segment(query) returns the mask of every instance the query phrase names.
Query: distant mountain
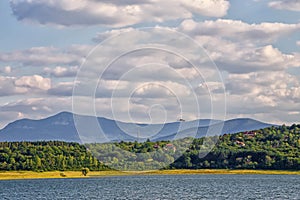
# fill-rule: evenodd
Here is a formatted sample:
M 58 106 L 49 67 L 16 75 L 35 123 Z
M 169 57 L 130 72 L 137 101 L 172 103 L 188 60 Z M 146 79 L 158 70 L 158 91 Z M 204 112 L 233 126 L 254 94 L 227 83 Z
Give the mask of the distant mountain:
M 265 128 L 274 125 L 265 123 L 255 120 L 246 118 L 234 119 L 226 121 L 205 119 L 185 122 L 177 122 L 162 124 L 136 124 L 117 121 L 100 117 L 96 118 L 90 116 L 78 115 L 74 115 L 68 112 L 63 112 L 56 115 L 44 119 L 38 120 L 24 119 L 13 122 L 8 125 L 0 131 L 0 141 L 42 141 L 56 140 L 69 142 L 90 143 L 97 142 L 102 143 L 112 141 L 144 141 L 149 138 L 152 141 L 167 140 L 171 140 L 188 137 L 200 138 L 206 135 L 211 135 L 228 134 Z M 94 120 L 97 123 L 89 123 Z M 77 126 L 75 128 L 75 121 Z

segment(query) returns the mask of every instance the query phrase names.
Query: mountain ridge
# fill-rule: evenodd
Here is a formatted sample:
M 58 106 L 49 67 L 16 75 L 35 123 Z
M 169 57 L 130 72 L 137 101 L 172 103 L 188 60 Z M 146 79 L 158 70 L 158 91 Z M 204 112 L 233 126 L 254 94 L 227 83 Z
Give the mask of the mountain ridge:
M 57 140 L 69 142 L 89 143 L 96 142 L 102 143 L 120 141 L 144 141 L 149 139 L 153 141 L 166 140 L 172 140 L 187 137 L 193 137 L 197 138 L 205 136 L 209 134 L 221 135 L 260 129 L 277 125 L 262 122 L 249 118 L 239 118 L 227 120 L 226 121 L 211 119 L 201 119 L 183 122 L 171 122 L 163 124 L 147 124 L 143 123 L 137 124 L 109 119 L 102 117 L 95 118 L 91 116 L 74 114 L 73 113 L 64 111 L 42 119 L 21 119 L 10 123 L 0 130 L 0 141 L 44 141 Z M 98 130 L 98 127 L 90 125 L 92 119 L 96 119 L 102 130 Z

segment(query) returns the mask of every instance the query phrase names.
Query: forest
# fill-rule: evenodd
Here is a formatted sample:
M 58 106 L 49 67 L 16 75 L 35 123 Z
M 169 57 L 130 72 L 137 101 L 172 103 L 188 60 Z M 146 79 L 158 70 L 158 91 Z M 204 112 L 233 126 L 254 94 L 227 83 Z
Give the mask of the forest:
M 87 151 L 85 146 L 77 143 L 69 143 L 57 141 L 43 141 L 41 142 L 0 142 L 0 170 L 10 171 L 11 170 L 41 171 L 51 171 L 58 170 L 63 171 L 70 170 L 79 171 L 86 167 L 92 170 L 104 170 L 108 168 L 99 162 L 91 153 L 92 152 Z
M 288 170 L 300 170 L 300 125 L 294 125 L 290 126 L 285 126 L 273 127 L 252 131 L 197 139 L 191 138 L 186 138 L 173 141 L 162 141 L 156 142 L 148 140 L 144 142 L 120 142 L 105 144 L 87 144 L 83 145 L 76 143 L 69 143 L 56 141 L 42 142 L 0 142 L 0 170 L 28 170 L 32 171 L 73 170 L 80 170 L 84 167 L 88 168 L 92 171 L 113 169 L 130 170 L 171 169 L 265 169 Z

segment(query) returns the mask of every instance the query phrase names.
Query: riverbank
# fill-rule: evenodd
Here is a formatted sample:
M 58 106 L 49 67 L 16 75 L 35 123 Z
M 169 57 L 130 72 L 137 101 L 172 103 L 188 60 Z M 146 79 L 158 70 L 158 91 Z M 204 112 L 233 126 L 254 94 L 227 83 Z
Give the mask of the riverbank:
M 185 169 L 181 170 L 167 170 L 145 171 L 135 172 L 129 171 L 131 172 L 113 171 L 90 171 L 86 177 L 96 177 L 115 176 L 138 175 L 171 175 L 194 174 L 263 174 L 280 175 L 278 174 L 287 175 L 300 175 L 300 171 L 296 171 L 274 170 L 235 170 L 213 169 L 186 170 Z M 6 172 L 0 172 L 0 180 L 28 179 L 38 179 L 61 178 L 85 178 L 80 171 L 66 171 L 62 172 L 58 171 L 44 172 L 20 171 L 8 171 Z

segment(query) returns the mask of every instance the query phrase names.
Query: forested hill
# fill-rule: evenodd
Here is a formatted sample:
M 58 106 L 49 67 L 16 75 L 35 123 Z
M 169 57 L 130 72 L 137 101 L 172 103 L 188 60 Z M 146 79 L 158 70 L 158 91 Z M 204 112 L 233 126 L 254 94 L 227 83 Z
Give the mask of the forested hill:
M 272 127 L 263 129 L 256 131 L 246 132 L 230 135 L 226 135 L 222 136 L 213 151 L 204 158 L 200 159 L 197 157 L 198 153 L 199 145 L 202 141 L 202 139 L 195 140 L 189 151 L 187 152 L 170 167 L 176 168 L 218 168 L 241 169 L 271 169 L 294 170 L 300 170 L 300 125 L 293 125 L 289 127 L 284 125 L 279 127 Z
M 70 143 L 55 141 L 48 141 L 46 142 L 0 142 L 0 170 L 19 170 L 38 171 L 69 170 L 81 170 L 83 167 L 87 167 L 92 170 L 104 170 L 108 168 L 104 166 L 88 151 L 87 151 L 86 147 L 77 143 Z
M 199 154 L 203 149 L 203 138 L 193 140 L 188 150 L 178 158 L 179 143 L 187 139 L 182 139 L 175 141 L 166 141 L 154 142 L 148 141 L 143 143 L 133 142 L 123 142 L 111 144 L 88 144 L 89 151 L 85 146 L 76 143 L 56 142 L 4 142 L 0 143 L 0 170 L 27 170 L 40 171 L 63 170 L 79 170 L 83 167 L 87 167 L 91 170 L 103 170 L 108 169 L 102 163 L 112 167 L 127 169 L 149 169 L 147 166 L 163 167 L 163 163 L 173 163 L 165 168 L 179 169 L 183 168 L 194 169 L 208 168 L 219 169 L 270 169 L 293 170 L 300 170 L 300 125 L 293 125 L 289 127 L 284 125 L 279 127 L 273 127 L 247 132 L 235 133 L 209 139 L 218 139 L 218 142 L 211 152 L 204 158 L 199 158 Z M 141 157 L 127 157 L 118 153 L 111 153 L 106 149 L 113 149 L 117 146 L 129 153 L 131 152 L 140 153 L 147 160 L 141 163 Z

